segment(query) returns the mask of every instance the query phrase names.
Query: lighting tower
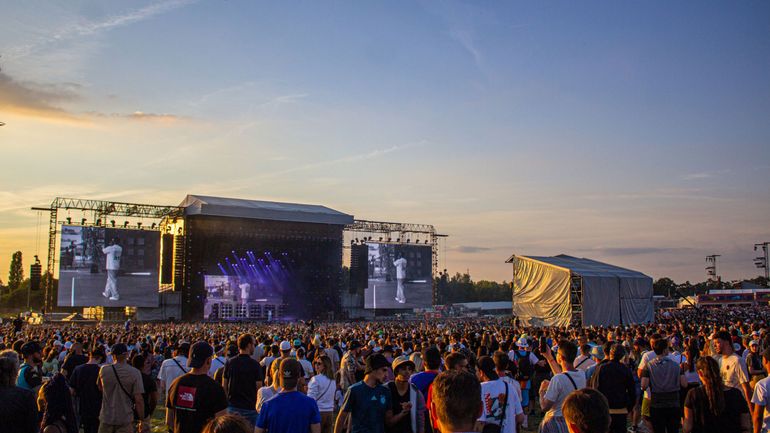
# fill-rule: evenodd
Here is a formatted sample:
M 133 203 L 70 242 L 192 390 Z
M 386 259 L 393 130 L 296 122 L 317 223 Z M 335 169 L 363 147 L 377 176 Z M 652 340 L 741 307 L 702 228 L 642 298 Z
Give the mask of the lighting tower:
M 754 259 L 754 263 L 756 267 L 760 269 L 764 269 L 764 276 L 766 280 L 770 279 L 770 268 L 768 265 L 768 247 L 770 246 L 770 242 L 763 242 L 765 243 L 754 244 L 754 251 L 757 251 L 759 247 L 763 250 L 763 255 Z

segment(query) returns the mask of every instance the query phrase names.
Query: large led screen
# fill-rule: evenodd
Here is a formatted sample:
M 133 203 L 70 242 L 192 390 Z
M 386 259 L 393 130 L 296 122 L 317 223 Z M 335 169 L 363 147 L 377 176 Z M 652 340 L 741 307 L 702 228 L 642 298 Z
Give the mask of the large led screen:
M 213 320 L 247 319 L 270 320 L 278 317 L 279 310 L 284 303 L 286 296 L 298 296 L 300 281 L 294 262 L 286 251 L 274 255 L 270 252 L 246 250 L 240 252 L 231 250 L 231 255 L 217 263 L 218 275 L 206 274 L 204 278 L 206 297 L 204 305 L 204 319 Z
M 428 246 L 397 244 L 368 243 L 368 282 L 365 292 L 365 308 L 372 309 L 401 309 L 424 308 L 432 305 L 432 248 Z
M 155 231 L 64 225 L 61 231 L 61 240 L 58 297 L 57 306 L 78 307 L 100 306 L 111 307 L 158 307 L 160 234 Z

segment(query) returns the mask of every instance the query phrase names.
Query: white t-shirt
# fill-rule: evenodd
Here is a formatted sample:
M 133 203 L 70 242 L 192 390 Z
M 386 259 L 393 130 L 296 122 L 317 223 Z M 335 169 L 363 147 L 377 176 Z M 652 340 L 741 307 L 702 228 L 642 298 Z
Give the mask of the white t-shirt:
M 562 404 L 568 395 L 577 389 L 582 389 L 586 387 L 586 380 L 585 373 L 580 371 L 571 371 L 557 374 L 549 382 L 544 398 L 555 403 L 545 416 L 554 416 L 559 417 L 563 416 L 562 411 Z M 567 376 L 568 374 L 572 381 Z
M 520 383 L 512 378 L 507 376 L 502 376 L 499 378 L 509 384 L 509 388 L 510 386 L 515 391 L 520 402 L 522 401 L 522 392 Z
M 106 254 L 106 270 L 120 270 L 120 261 L 122 252 L 122 248 L 118 245 L 111 245 L 103 248 L 103 253 Z
M 249 296 L 250 286 L 251 285 L 247 283 L 243 283 L 239 285 L 239 286 L 241 293 L 241 300 L 243 301 L 248 300 Z
M 311 378 L 308 384 L 307 396 L 312 398 L 316 401 L 320 412 L 330 412 L 334 410 L 335 397 L 336 391 L 336 383 L 322 374 L 319 374 Z
M 177 378 L 187 373 L 189 369 L 187 366 L 187 357 L 180 355 L 173 358 L 164 360 L 161 365 L 158 375 L 158 380 L 165 383 L 165 391 L 167 395 L 173 381 Z M 179 365 L 175 362 L 176 360 Z
M 505 394 L 506 393 L 505 384 L 503 380 L 498 379 L 481 383 L 482 414 L 478 420 L 487 423 L 491 423 L 500 424 Z M 515 419 L 516 415 L 523 413 L 520 399 L 517 393 L 509 385 L 505 419 L 503 423 L 502 433 L 516 433 L 516 423 Z
M 400 258 L 395 261 L 394 260 L 394 265 L 396 268 L 396 278 L 398 279 L 402 279 L 406 278 L 406 271 L 407 262 L 404 258 Z
M 208 375 L 213 378 L 215 374 L 218 369 L 224 367 L 224 366 L 226 362 L 226 358 L 222 356 L 216 356 L 216 357 L 212 359 L 211 366 L 208 372 Z
M 720 372 L 725 386 L 738 389 L 743 392 L 741 384 L 749 382 L 749 377 L 747 367 L 745 363 L 739 356 L 734 353 L 726 357 L 720 355 L 716 355 L 716 360 L 720 367 Z
M 759 381 L 755 386 L 751 402 L 756 405 L 763 406 L 763 419 L 762 430 L 763 432 L 770 431 L 770 376 Z
M 309 379 L 314 375 L 312 363 L 306 359 L 298 359 L 298 360 L 302 367 L 304 372 L 304 375 L 305 379 Z

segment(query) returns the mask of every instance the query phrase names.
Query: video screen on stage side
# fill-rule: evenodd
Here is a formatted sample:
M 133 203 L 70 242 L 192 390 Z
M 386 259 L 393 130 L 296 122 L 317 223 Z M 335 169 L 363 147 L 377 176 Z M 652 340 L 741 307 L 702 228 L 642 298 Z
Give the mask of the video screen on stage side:
M 204 275 L 204 282 L 206 297 L 204 308 L 204 319 L 216 320 L 241 319 L 261 319 L 270 320 L 275 317 L 279 307 L 284 303 L 284 296 L 297 285 L 293 262 L 286 253 L 256 252 L 248 250 L 243 252 L 231 251 L 231 257 L 226 257 L 217 263 L 218 275 Z
M 99 227 L 77 226 L 63 225 L 61 231 L 61 237 L 58 296 L 57 305 L 63 307 L 87 307 L 91 306 L 120 307 L 130 306 L 141 307 L 158 307 L 160 232 Z
M 368 280 L 365 292 L 365 309 L 406 309 L 431 307 L 432 303 L 432 247 L 426 246 L 397 244 L 367 243 L 368 249 Z

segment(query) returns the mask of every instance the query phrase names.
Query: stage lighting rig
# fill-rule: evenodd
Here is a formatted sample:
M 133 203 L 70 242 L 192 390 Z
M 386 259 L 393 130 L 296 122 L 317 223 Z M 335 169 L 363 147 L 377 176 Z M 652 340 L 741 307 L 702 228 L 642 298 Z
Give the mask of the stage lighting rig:
M 85 224 L 87 220 L 86 218 L 82 218 L 81 221 L 81 225 L 85 225 Z
M 127 228 L 129 224 L 129 221 L 124 221 L 123 228 Z
M 115 227 L 116 223 L 116 221 L 115 220 L 111 220 L 110 222 L 112 227 Z
M 66 220 L 68 225 L 71 225 L 72 219 L 71 217 L 67 217 Z

